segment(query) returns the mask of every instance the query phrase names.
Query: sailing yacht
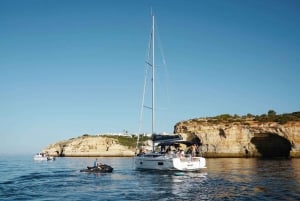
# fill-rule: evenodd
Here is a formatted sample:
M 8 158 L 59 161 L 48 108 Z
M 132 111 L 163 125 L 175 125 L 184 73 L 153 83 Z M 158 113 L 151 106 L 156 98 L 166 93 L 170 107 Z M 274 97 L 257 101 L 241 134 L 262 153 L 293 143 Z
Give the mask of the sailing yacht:
M 184 141 L 180 134 L 155 134 L 154 130 L 155 116 L 155 79 L 155 53 L 154 49 L 155 25 L 155 19 L 152 13 L 152 22 L 151 39 L 150 46 L 152 50 L 152 62 L 146 62 L 152 69 L 152 107 L 146 107 L 152 109 L 152 151 L 148 153 L 141 151 L 134 157 L 135 165 L 136 170 L 167 170 L 190 171 L 197 171 L 201 169 L 206 168 L 206 161 L 204 157 L 199 157 L 195 155 L 196 144 L 190 141 Z M 185 153 L 184 150 L 191 150 L 190 153 Z

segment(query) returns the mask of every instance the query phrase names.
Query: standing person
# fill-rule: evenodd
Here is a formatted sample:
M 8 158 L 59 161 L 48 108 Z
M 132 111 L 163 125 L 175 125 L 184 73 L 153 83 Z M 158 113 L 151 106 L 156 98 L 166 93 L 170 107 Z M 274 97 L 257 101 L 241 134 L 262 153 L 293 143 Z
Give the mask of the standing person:
M 98 159 L 95 159 L 94 163 L 94 167 L 97 167 L 98 165 Z
M 196 148 L 196 155 L 198 156 L 202 156 L 202 152 L 201 147 L 199 144 Z
M 196 155 L 196 145 L 194 143 L 191 148 L 192 156 L 193 157 L 197 156 Z

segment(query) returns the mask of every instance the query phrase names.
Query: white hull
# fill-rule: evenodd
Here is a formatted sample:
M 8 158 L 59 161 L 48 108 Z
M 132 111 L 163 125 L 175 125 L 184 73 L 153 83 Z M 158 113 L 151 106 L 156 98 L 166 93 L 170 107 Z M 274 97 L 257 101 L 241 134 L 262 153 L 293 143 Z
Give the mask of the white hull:
M 34 160 L 42 161 L 49 160 L 47 157 L 36 157 L 35 155 Z
M 37 154 L 34 156 L 34 160 L 40 161 L 55 160 L 55 157 L 51 156 L 47 156 L 42 154 Z
M 205 158 L 201 157 L 192 157 L 188 156 L 184 157 L 178 157 L 173 155 L 165 154 L 143 154 L 145 155 L 137 156 L 135 158 L 135 167 L 136 169 L 145 170 L 168 170 L 189 171 L 197 171 L 206 168 L 206 162 Z

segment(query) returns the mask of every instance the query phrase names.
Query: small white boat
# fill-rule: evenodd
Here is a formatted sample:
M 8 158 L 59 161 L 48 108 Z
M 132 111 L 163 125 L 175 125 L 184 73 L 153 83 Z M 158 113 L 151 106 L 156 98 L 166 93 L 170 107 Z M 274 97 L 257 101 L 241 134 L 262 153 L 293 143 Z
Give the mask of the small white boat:
M 51 156 L 49 156 L 45 153 L 38 153 L 34 156 L 34 160 L 42 161 L 47 160 L 45 161 L 50 160 L 55 160 L 55 157 Z

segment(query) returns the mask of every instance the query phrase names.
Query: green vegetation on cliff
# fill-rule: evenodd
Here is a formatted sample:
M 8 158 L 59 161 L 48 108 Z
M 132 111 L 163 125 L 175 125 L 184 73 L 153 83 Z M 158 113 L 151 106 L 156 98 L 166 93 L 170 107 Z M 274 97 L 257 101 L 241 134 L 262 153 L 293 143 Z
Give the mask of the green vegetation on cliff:
M 137 139 L 137 135 L 125 136 L 108 135 L 103 135 L 106 137 L 113 138 L 117 140 L 118 140 L 119 144 L 123 145 L 124 146 L 128 146 L 130 148 L 134 148 L 136 147 Z M 142 142 L 149 140 L 150 138 L 146 136 L 140 135 L 140 137 L 139 141 Z
M 281 124 L 284 124 L 290 121 L 300 121 L 300 112 L 296 112 L 283 114 L 277 115 L 275 111 L 274 110 L 270 110 L 269 109 L 268 114 L 263 114 L 259 116 L 255 116 L 255 120 L 261 122 L 277 122 Z
M 137 139 L 137 135 L 114 135 L 104 134 L 99 136 L 103 137 L 112 138 L 117 140 L 120 145 L 126 146 L 130 148 L 134 148 L 136 147 Z M 150 139 L 150 137 L 142 135 L 138 136 L 140 137 L 139 142 L 142 143 Z M 84 134 L 83 137 L 98 137 L 98 135 L 94 135 Z
M 255 115 L 248 113 L 247 115 L 241 116 L 240 116 L 236 114 L 235 115 L 225 114 L 218 115 L 214 117 L 209 117 L 204 119 L 209 123 L 230 123 L 237 122 L 247 124 L 247 121 L 255 121 L 263 123 L 270 122 L 276 122 L 280 124 L 284 124 L 291 121 L 300 121 L 300 112 L 287 113 L 283 114 L 278 114 L 273 110 L 269 110 L 267 114 Z M 199 119 L 193 119 L 189 121 L 195 121 L 195 122 L 199 121 L 203 121 L 203 118 Z

